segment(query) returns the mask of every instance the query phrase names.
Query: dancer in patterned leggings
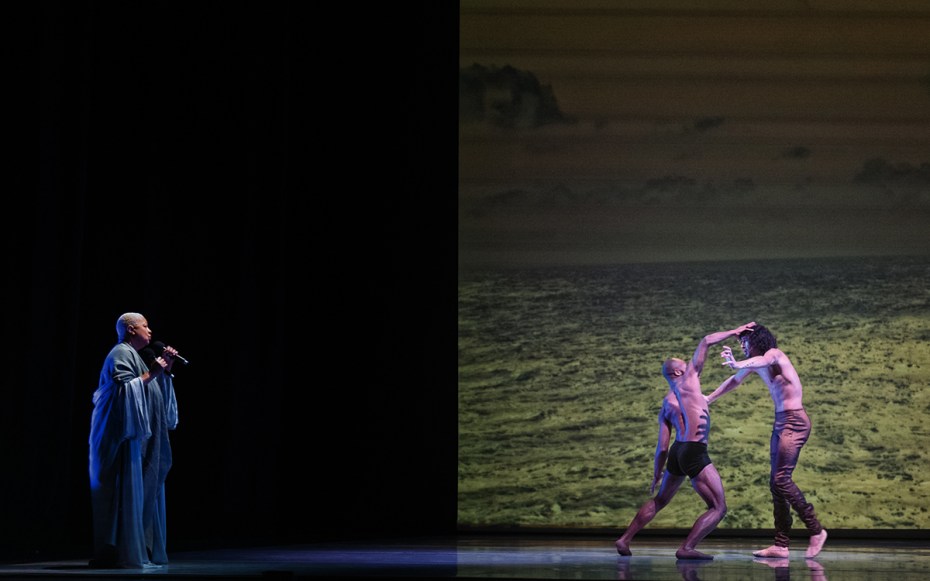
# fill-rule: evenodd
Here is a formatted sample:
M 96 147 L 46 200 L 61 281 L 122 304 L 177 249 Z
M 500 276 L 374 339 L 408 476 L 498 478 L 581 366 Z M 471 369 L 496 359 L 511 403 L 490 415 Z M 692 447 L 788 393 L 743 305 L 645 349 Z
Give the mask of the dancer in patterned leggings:
M 803 391 L 799 377 L 790 359 L 777 346 L 775 337 L 763 326 L 751 322 L 739 337 L 746 359 L 737 362 L 728 346 L 721 353 L 724 364 L 737 371 L 707 397 L 708 404 L 740 385 L 747 376 L 755 372 L 767 385 L 775 406 L 775 416 L 770 445 L 770 488 L 772 495 L 775 532 L 774 545 L 753 553 L 756 557 L 771 558 L 787 558 L 789 554 L 789 535 L 792 523 L 792 508 L 811 534 L 805 557 L 811 558 L 819 554 L 827 537 L 827 532 L 817 518 L 813 505 L 809 503 L 792 478 L 802 448 L 809 438 L 812 425 L 803 405 Z

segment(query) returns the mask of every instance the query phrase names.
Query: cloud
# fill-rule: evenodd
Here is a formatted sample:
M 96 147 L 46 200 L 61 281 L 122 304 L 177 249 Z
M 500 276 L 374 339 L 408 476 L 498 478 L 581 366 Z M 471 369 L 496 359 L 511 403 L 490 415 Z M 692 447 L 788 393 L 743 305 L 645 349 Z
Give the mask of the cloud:
M 691 129 L 698 132 L 703 132 L 718 128 L 725 123 L 725 118 L 720 116 L 711 116 L 709 117 L 703 117 L 696 120 L 692 123 Z
M 512 129 L 536 128 L 549 124 L 575 122 L 560 111 L 552 86 L 541 84 L 533 73 L 519 70 L 509 65 L 498 68 L 475 64 L 460 70 L 459 93 L 459 113 L 461 122 L 486 122 L 498 127 Z
M 795 146 L 797 147 L 790 148 L 782 152 L 781 158 L 786 159 L 806 159 L 811 156 L 811 151 L 809 148 L 802 146 Z
M 930 163 L 925 162 L 917 166 L 904 162 L 892 163 L 882 158 L 873 158 L 864 162 L 861 171 L 853 178 L 857 182 L 866 184 L 895 185 L 904 185 L 923 186 L 930 185 Z
M 648 180 L 640 186 L 613 186 L 575 190 L 563 184 L 534 189 L 511 188 L 479 198 L 463 200 L 463 213 L 467 218 L 479 221 L 497 216 L 516 216 L 532 214 L 551 213 L 555 216 L 583 213 L 600 214 L 621 208 L 636 207 L 658 207 L 684 204 L 692 206 L 709 206 L 733 203 L 748 197 L 757 187 L 751 178 L 743 178 L 722 184 L 703 182 L 681 175 L 668 175 Z

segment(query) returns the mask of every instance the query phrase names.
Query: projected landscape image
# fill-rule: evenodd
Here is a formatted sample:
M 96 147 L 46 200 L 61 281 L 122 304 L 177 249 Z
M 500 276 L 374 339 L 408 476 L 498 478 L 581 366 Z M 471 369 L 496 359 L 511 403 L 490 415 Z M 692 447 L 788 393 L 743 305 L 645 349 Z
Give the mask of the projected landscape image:
M 459 404 L 458 519 L 461 527 L 624 528 L 649 495 L 660 401 L 668 389 L 659 368 L 666 357 L 689 358 L 702 335 L 756 321 L 770 328 L 799 371 L 813 429 L 794 476 L 827 529 L 930 529 L 930 433 L 923 419 L 930 410 L 930 60 L 930 5 L 909 0 L 796 2 L 543 0 L 461 0 L 459 12 L 458 227 Z M 712 405 L 709 450 L 727 490 L 729 511 L 720 528 L 771 529 L 768 446 L 774 411 L 766 386 L 756 376 Z M 649 527 L 688 528 L 704 507 L 692 489 L 685 487 Z M 713 351 L 702 377 L 707 394 L 729 376 Z

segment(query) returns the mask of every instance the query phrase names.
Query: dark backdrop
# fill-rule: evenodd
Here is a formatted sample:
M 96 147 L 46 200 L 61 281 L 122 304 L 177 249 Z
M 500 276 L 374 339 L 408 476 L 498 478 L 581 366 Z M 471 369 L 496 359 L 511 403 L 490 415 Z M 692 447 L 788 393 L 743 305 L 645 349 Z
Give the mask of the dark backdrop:
M 175 462 L 167 482 L 169 551 L 192 547 L 452 533 L 455 527 L 456 414 L 456 171 L 457 3 L 418 2 L 383 13 L 311 11 L 315 3 L 259 2 L 60 2 L 44 2 L 9 25 L 19 33 L 6 42 L 17 81 L 6 86 L 14 99 L 4 221 L 6 303 L 2 421 L 2 558 L 15 559 L 89 554 L 91 534 L 86 450 L 92 396 L 104 356 L 116 341 L 115 320 L 126 310 L 145 314 L 157 338 L 176 347 L 192 364 L 175 368 L 180 423 L 172 438 Z

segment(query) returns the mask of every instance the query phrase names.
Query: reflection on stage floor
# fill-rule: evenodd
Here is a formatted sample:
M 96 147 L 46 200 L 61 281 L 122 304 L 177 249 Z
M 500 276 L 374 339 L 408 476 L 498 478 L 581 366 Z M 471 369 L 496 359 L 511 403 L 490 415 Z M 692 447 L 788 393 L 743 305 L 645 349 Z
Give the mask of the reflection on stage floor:
M 321 543 L 297 546 L 214 550 L 171 553 L 169 566 L 141 571 L 89 569 L 86 561 L 72 560 L 0 564 L 0 578 L 41 579 L 126 579 L 137 578 L 200 579 L 291 578 L 516 580 L 601 579 L 626 580 L 714 580 L 911 581 L 930 579 L 930 544 L 925 540 L 882 540 L 859 538 L 830 538 L 821 554 L 812 559 L 805 558 L 806 538 L 791 549 L 789 559 L 756 559 L 751 552 L 767 544 L 768 539 L 734 537 L 705 539 L 698 548 L 715 557 L 710 561 L 676 560 L 675 552 L 682 538 L 643 535 L 632 544 L 633 557 L 617 556 L 612 537 L 597 536 L 501 535 L 478 535 L 439 539 L 420 539 Z

